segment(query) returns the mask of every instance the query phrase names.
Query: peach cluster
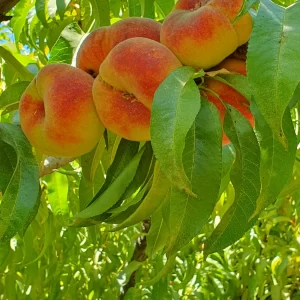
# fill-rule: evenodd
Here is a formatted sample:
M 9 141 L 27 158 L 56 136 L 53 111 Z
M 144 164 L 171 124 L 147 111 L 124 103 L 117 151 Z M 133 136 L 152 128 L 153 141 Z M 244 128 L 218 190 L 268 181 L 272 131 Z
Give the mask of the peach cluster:
M 112 25 L 96 29 L 85 38 L 77 52 L 75 67 L 64 64 L 53 64 L 45 66 L 37 75 L 25 91 L 20 102 L 20 117 L 22 129 L 29 140 L 36 149 L 45 154 L 55 156 L 79 156 L 93 149 L 102 135 L 104 127 L 122 137 L 134 141 L 150 141 L 150 128 L 151 108 L 155 92 L 159 86 L 172 71 L 184 65 L 206 70 L 213 67 L 220 68 L 246 75 L 245 62 L 227 58 L 231 54 L 241 45 L 248 42 L 253 24 L 249 12 L 235 22 L 244 0 L 179 0 L 172 11 L 162 24 L 151 19 L 143 18 L 127 18 Z M 244 97 L 232 88 L 212 78 L 205 77 L 205 89 L 200 91 L 203 96 L 216 105 L 223 121 L 225 110 L 222 100 L 234 106 L 253 124 L 253 118 L 249 110 L 249 103 Z M 223 144 L 229 143 L 224 135 Z

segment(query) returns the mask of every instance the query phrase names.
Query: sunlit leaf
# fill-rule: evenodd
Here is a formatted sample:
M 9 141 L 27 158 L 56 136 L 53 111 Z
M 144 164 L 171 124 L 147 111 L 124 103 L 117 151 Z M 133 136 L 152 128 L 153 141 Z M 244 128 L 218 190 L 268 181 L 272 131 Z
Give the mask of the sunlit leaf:
M 21 80 L 26 81 L 30 81 L 33 79 L 34 75 L 29 72 L 11 53 L 7 50 L 4 47 L 0 46 L 0 57 L 1 57 L 8 63 L 17 71 L 19 75 Z
M 182 159 L 186 136 L 194 121 L 200 108 L 200 93 L 193 79 L 194 71 L 192 67 L 182 67 L 172 72 L 164 81 L 157 90 L 155 94 L 152 108 L 151 125 L 151 141 L 155 155 L 159 162 L 162 170 L 173 184 L 181 190 L 194 197 L 196 196 L 191 190 L 191 184 L 185 172 Z

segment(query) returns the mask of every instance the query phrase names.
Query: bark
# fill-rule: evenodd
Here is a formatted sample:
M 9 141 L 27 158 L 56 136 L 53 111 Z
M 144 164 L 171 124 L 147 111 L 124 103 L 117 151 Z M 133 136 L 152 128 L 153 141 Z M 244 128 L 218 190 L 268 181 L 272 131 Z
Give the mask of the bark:
M 6 16 L 6 12 L 7 13 L 20 1 L 18 0 L 0 0 L 0 22 L 5 21 L 7 21 L 11 19 L 13 17 L 9 16 Z

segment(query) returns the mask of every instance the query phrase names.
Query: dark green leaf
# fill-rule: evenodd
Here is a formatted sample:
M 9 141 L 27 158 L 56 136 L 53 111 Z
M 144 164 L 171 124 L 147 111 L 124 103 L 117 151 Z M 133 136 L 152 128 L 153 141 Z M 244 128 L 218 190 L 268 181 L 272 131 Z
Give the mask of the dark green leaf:
M 57 11 L 58 11 L 61 21 L 62 20 L 64 19 L 64 14 L 67 7 L 71 1 L 72 0 L 56 0 Z
M 186 172 L 192 184 L 192 191 L 197 194 L 199 198 L 193 198 L 173 187 L 170 194 L 169 219 L 170 236 L 167 245 L 167 253 L 173 254 L 187 244 L 190 240 L 201 232 L 202 227 L 208 220 L 218 199 L 220 185 L 221 181 L 222 163 L 222 127 L 218 111 L 215 106 L 203 98 L 201 108 L 192 127 L 187 135 L 185 149 L 183 155 L 183 159 Z
M 231 173 L 231 178 L 235 191 L 235 199 L 233 204 L 225 214 L 207 241 L 205 249 L 206 254 L 221 250 L 234 242 L 238 239 L 254 224 L 255 220 L 249 221 L 256 208 L 256 204 L 260 191 L 260 178 L 259 173 L 260 169 L 260 152 L 259 145 L 250 123 L 235 109 L 231 106 L 227 104 L 227 109 L 224 121 L 224 129 L 226 134 L 234 145 L 236 153 L 236 158 Z
M 132 215 L 121 224 L 113 230 L 118 230 L 135 224 L 146 219 L 154 213 L 156 209 L 160 206 L 166 196 L 168 191 L 170 187 L 170 183 L 166 177 L 160 169 L 158 162 L 156 162 L 153 181 L 152 185 L 147 195 L 139 207 L 135 211 Z
M 39 200 L 39 184 L 38 175 L 39 173 L 37 164 L 31 150 L 31 146 L 20 129 L 16 126 L 4 123 L 0 123 L 0 188 L 3 194 L 3 197 L 0 209 L 0 240 L 4 241 L 8 240 L 18 232 L 22 234 L 25 232 L 28 225 L 28 220 L 32 218 L 32 213 L 36 208 L 36 204 Z
M 35 5 L 36 14 L 43 25 L 43 26 L 47 28 L 48 27 L 47 18 L 47 9 L 48 1 L 50 0 L 36 0 Z
M 85 209 L 78 214 L 76 218 L 90 218 L 101 214 L 105 212 L 115 204 L 120 198 L 134 177 L 139 164 L 141 158 L 146 147 L 143 147 L 130 162 L 119 175 L 111 184 L 108 188 L 103 191 L 103 193 L 96 195 L 93 202 Z

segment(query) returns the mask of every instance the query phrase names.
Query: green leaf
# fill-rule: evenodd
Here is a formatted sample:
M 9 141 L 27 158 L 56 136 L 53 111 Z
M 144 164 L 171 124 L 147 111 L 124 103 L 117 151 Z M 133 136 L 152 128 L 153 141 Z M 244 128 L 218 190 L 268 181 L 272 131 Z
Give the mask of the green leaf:
M 15 41 L 16 45 L 18 45 L 21 33 L 23 29 L 26 22 L 27 16 L 29 12 L 33 7 L 34 6 L 34 2 L 29 0 L 22 0 L 18 2 L 18 3 L 14 8 L 13 13 L 13 17 L 10 22 L 15 37 Z
M 156 7 L 163 16 L 165 18 L 172 10 L 175 4 L 175 1 L 173 0 L 155 0 L 155 5 Z
M 34 77 L 34 75 L 29 72 L 11 53 L 7 50 L 4 47 L 0 46 L 0 56 L 15 69 L 18 73 L 22 81 L 31 81 Z
M 72 59 L 76 49 L 84 35 L 77 23 L 73 22 L 65 27 L 60 36 L 54 45 L 51 50 L 49 59 L 48 63 L 65 63 L 70 64 L 72 63 Z
M 290 101 L 299 82 L 299 78 L 294 74 L 300 74 L 300 42 L 299 38 L 300 14 L 300 2 L 295 3 L 287 8 L 283 8 L 268 0 L 262 0 L 255 22 L 248 49 L 247 70 L 249 83 L 256 103 L 260 112 L 273 132 L 276 139 L 280 141 L 287 148 L 287 143 L 282 126 L 282 121 L 284 113 Z
M 22 82 L 18 82 L 10 86 L 5 90 L 3 92 L 0 96 L 0 110 L 4 110 L 5 109 L 9 106 L 14 105 L 18 103 L 23 93 L 29 84 L 31 82 L 25 81 L 20 81 Z
M 171 229 L 166 251 L 170 256 L 187 244 L 190 240 L 201 232 L 203 225 L 207 223 L 210 216 L 218 199 L 220 185 L 221 183 L 222 161 L 222 127 L 218 111 L 216 107 L 205 99 L 202 99 L 200 112 L 198 114 L 195 121 L 186 138 L 186 144 L 183 156 L 184 166 L 192 185 L 193 192 L 197 194 L 199 198 L 194 198 L 174 188 L 171 189 L 169 207 L 169 215 L 168 224 Z
M 235 153 L 234 148 L 231 143 L 227 145 L 222 147 L 222 179 L 220 188 L 219 193 L 219 197 L 217 198 L 220 198 L 221 194 L 224 192 L 228 185 L 230 181 L 230 175 L 231 169 L 233 165 L 235 158 Z
M 69 218 L 68 193 L 68 180 L 66 175 L 61 174 L 58 172 L 54 172 L 54 173 L 44 176 L 45 181 L 46 179 L 48 190 L 48 200 L 50 204 L 53 215 L 57 217 L 62 217 L 59 219 L 63 222 L 62 223 Z
M 95 28 L 97 28 L 103 26 L 109 26 L 110 24 L 110 11 L 109 0 L 89 0 L 92 6 L 92 12 L 93 16 L 95 19 Z
M 130 17 L 141 17 L 142 12 L 141 11 L 141 4 L 140 0 L 128 0 L 129 14 Z
M 101 214 L 105 212 L 115 204 L 120 198 L 134 177 L 139 164 L 141 158 L 146 147 L 143 147 L 130 162 L 124 169 L 116 179 L 112 182 L 110 186 L 101 193 L 96 195 L 93 202 L 85 209 L 78 214 L 76 218 L 90 218 Z
M 72 0 L 56 0 L 57 11 L 59 14 L 61 20 L 65 19 L 64 18 L 64 14 L 66 10 L 67 7 L 71 1 Z
M 35 5 L 36 14 L 43 25 L 43 26 L 47 28 L 48 27 L 47 18 L 47 11 L 48 1 L 50 0 L 36 0 Z
M 289 109 L 287 109 L 283 118 L 283 131 L 287 140 L 288 149 L 286 150 L 276 139 L 270 128 L 262 117 L 261 115 L 256 114 L 256 128 L 261 139 L 260 143 L 261 151 L 261 167 L 260 174 L 262 187 L 260 195 L 257 201 L 257 207 L 254 215 L 257 215 L 270 204 L 274 202 L 292 175 L 297 146 L 297 141 Z
M 147 195 L 143 201 L 140 205 L 131 216 L 113 230 L 118 230 L 135 224 L 146 219 L 147 218 L 152 215 L 161 204 L 166 196 L 168 191 L 170 187 L 170 183 L 166 177 L 160 169 L 158 162 L 156 162 L 154 172 L 154 177 L 152 185 Z
M 152 176 L 155 163 L 155 157 L 154 157 L 152 148 L 150 142 L 146 142 L 145 146 L 145 150 L 142 157 L 138 168 L 134 178 L 122 196 L 123 199 L 129 198 L 131 196 L 136 193 L 137 190 L 142 187 L 146 185 L 150 179 L 151 175 Z
M 243 2 L 243 6 L 242 8 L 235 19 L 233 23 L 235 24 L 238 20 L 248 12 L 255 4 L 259 4 L 261 2 L 258 0 L 244 0 Z
M 257 201 L 260 191 L 260 152 L 259 145 L 254 132 L 249 122 L 235 109 L 231 105 L 226 105 L 227 109 L 224 121 L 224 129 L 226 134 L 234 145 L 236 153 L 236 158 L 231 173 L 231 181 L 235 190 L 235 201 L 222 218 L 220 222 L 209 237 L 205 246 L 205 255 L 213 252 L 218 251 L 230 245 L 238 239 L 254 224 L 255 220 L 248 221 L 255 210 Z
M 84 32 L 88 32 L 91 28 L 91 26 L 95 19 L 94 20 L 92 13 L 92 9 L 89 0 L 80 0 L 80 12 L 81 28 L 82 28 Z
M 167 242 L 167 241 L 169 234 L 168 226 L 163 217 L 162 210 L 162 205 L 161 207 L 157 209 L 151 217 L 151 226 L 146 238 L 147 242 L 147 245 L 146 252 L 150 258 L 151 258 L 154 254 L 163 249 Z
M 155 18 L 154 7 L 154 0 L 140 0 L 141 6 L 141 16 L 145 18 L 150 18 L 154 19 Z
M 217 76 L 213 77 L 214 79 L 222 82 L 230 86 L 236 90 L 241 94 L 247 99 L 250 101 L 252 96 L 252 92 L 249 86 L 248 80 L 246 76 L 241 75 L 237 75 L 229 74 L 227 75 Z
M 7 241 L 18 232 L 22 234 L 25 232 L 28 225 L 28 220 L 32 220 L 32 213 L 36 211 L 36 206 L 39 201 L 39 173 L 36 161 L 32 153 L 31 146 L 22 132 L 19 127 L 5 123 L 0 123 L 0 190 L 3 194 L 2 201 L 0 208 L 0 242 Z
M 105 147 L 104 139 L 102 138 L 96 147 L 90 152 L 82 156 L 81 157 L 82 176 L 80 181 L 79 190 L 80 208 L 82 209 L 86 207 L 91 201 L 96 193 L 101 187 L 105 180 L 105 176 L 100 164 L 100 161 L 104 151 Z
M 113 162 L 109 168 L 106 175 L 106 179 L 103 185 L 99 191 L 97 193 L 92 201 L 92 202 L 100 196 L 111 184 L 125 169 L 134 157 L 138 151 L 139 146 L 139 142 L 134 142 L 123 139 L 121 139 Z
M 151 126 L 151 142 L 155 155 L 159 162 L 162 170 L 173 184 L 181 190 L 195 197 L 195 195 L 191 190 L 191 184 L 184 170 L 182 156 L 185 144 L 185 138 L 195 119 L 200 108 L 200 94 L 196 84 L 193 79 L 194 69 L 190 67 L 183 67 L 175 70 L 166 78 L 156 91 L 152 107 Z

